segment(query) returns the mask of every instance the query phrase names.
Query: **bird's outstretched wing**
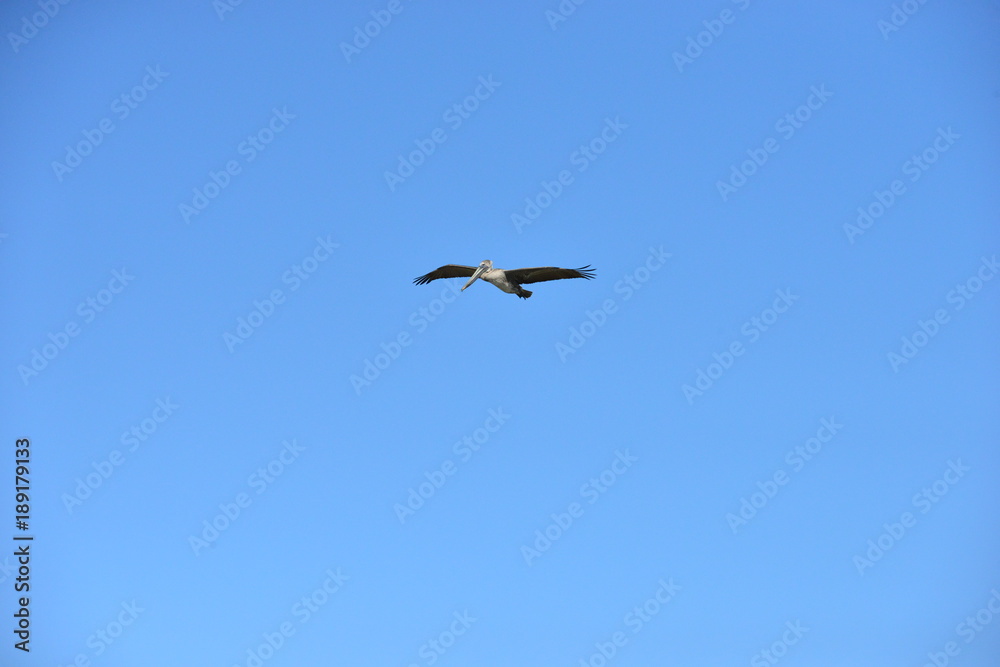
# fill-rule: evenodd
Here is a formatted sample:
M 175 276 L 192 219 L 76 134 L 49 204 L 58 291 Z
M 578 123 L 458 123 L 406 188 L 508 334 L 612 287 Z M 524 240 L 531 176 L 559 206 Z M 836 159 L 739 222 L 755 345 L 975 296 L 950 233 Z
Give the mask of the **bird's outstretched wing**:
M 509 279 L 518 284 L 526 284 L 563 279 L 576 278 L 593 279 L 596 273 L 588 265 L 577 269 L 570 269 L 554 267 L 538 267 L 509 270 L 505 272 Z
M 449 264 L 441 267 L 420 277 L 415 278 L 413 282 L 418 285 L 426 284 L 434 280 L 444 278 L 467 277 L 471 277 L 478 267 L 467 266 L 463 265 L 453 265 Z

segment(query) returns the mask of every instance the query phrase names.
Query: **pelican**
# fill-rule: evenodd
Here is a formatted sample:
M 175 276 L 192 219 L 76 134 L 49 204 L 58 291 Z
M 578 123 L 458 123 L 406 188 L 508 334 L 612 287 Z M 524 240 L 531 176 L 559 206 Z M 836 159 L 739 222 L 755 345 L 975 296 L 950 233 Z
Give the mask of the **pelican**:
M 469 277 L 468 282 L 461 288 L 462 292 L 475 281 L 480 278 L 507 293 L 515 294 L 522 299 L 528 299 L 533 293 L 521 288 L 522 284 L 572 278 L 592 279 L 594 274 L 589 265 L 576 269 L 569 269 L 554 267 L 540 267 L 506 270 L 493 268 L 492 260 L 482 260 L 478 267 L 459 265 L 446 265 L 413 280 L 416 285 L 426 284 L 434 280 L 444 278 Z

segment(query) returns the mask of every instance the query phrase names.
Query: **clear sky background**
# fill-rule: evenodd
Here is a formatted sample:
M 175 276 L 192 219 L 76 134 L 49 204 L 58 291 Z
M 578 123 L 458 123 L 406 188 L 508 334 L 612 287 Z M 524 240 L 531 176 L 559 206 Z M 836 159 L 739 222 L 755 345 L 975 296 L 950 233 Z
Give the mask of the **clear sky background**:
M 5 323 L 0 330 L 5 532 L 1 574 L 3 665 L 748 665 L 994 665 L 1000 650 L 998 429 L 1000 5 L 995 2 L 599 2 L 506 3 L 193 1 L 138 5 L 15 1 L 3 4 L 0 249 Z M 488 257 L 500 268 L 593 265 L 597 278 L 537 284 L 526 302 L 480 281 L 458 296 L 459 279 L 414 287 L 411 279 L 446 263 L 475 264 Z M 31 654 L 14 649 L 14 535 L 31 535 Z M 31 438 L 29 530 L 14 528 L 14 441 Z

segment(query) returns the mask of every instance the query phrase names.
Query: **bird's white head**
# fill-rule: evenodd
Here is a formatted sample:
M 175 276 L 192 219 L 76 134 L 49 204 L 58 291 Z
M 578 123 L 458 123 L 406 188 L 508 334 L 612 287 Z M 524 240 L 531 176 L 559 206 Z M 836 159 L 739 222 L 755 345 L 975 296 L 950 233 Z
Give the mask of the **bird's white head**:
M 487 259 L 481 262 L 469 280 L 461 289 L 462 292 L 468 287 L 486 271 L 492 269 L 492 264 L 491 260 Z

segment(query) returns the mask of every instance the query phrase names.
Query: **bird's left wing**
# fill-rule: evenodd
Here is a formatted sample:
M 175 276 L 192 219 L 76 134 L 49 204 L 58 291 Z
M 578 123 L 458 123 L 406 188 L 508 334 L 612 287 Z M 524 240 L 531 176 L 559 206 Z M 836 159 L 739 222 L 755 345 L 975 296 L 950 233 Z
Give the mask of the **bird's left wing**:
M 506 271 L 507 276 L 513 281 L 519 284 L 526 284 L 563 279 L 576 278 L 593 279 L 596 273 L 588 265 L 577 269 L 570 269 L 554 267 L 541 267 L 514 269 Z

